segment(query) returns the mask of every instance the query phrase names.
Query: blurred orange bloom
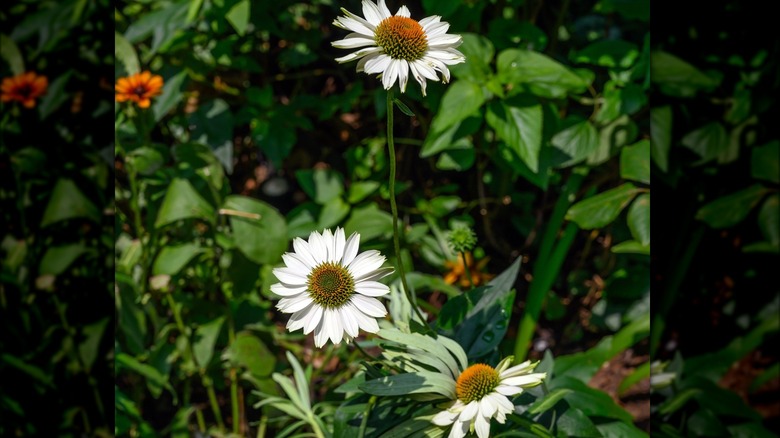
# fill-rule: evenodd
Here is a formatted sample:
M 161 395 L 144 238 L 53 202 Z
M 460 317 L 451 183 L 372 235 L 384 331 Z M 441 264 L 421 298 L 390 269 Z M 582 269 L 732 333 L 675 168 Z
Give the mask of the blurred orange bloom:
M 20 101 L 24 107 L 29 108 L 35 107 L 37 98 L 45 94 L 48 86 L 48 80 L 46 76 L 38 75 L 34 72 L 26 72 L 13 77 L 4 78 L 0 87 L 0 98 L 1 102 Z
M 445 265 L 450 271 L 444 275 L 444 281 L 448 284 L 457 284 L 462 288 L 469 287 L 469 280 L 463 262 L 463 257 L 459 255 L 455 261 L 446 261 Z M 475 263 L 473 258 L 470 252 L 465 253 L 472 280 L 475 287 L 486 283 L 496 276 L 490 273 L 482 272 L 489 260 L 489 256 L 484 258 Z
M 119 78 L 115 86 L 116 93 L 115 98 L 118 102 L 132 101 L 137 103 L 140 108 L 148 108 L 151 103 L 150 99 L 162 93 L 163 80 L 161 76 L 157 75 L 153 75 L 148 70 L 143 72 L 126 77 Z

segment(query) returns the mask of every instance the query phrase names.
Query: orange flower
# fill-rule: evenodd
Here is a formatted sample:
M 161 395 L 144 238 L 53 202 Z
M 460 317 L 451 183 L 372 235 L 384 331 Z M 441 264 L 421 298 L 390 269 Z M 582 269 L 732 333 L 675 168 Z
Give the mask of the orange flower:
M 444 281 L 448 284 L 453 284 L 458 283 L 459 286 L 463 288 L 469 287 L 470 283 L 463 262 L 463 257 L 459 255 L 455 261 L 446 261 L 445 265 L 450 271 L 444 275 Z M 475 264 L 472 256 L 469 252 L 465 253 L 472 280 L 475 287 L 486 283 L 496 276 L 485 272 L 482 272 L 489 260 L 489 256 L 480 260 Z
M 48 79 L 44 76 L 40 76 L 33 72 L 26 72 L 13 77 L 4 78 L 0 87 L 0 99 L 2 102 L 17 101 L 21 102 L 24 107 L 29 108 L 35 107 L 37 98 L 45 94 L 48 86 Z
M 148 108 L 151 103 L 150 99 L 162 93 L 163 80 L 161 76 L 157 75 L 153 75 L 148 71 L 143 72 L 126 77 L 119 78 L 115 86 L 116 93 L 115 98 L 117 102 L 124 102 L 129 100 L 137 103 L 140 108 Z

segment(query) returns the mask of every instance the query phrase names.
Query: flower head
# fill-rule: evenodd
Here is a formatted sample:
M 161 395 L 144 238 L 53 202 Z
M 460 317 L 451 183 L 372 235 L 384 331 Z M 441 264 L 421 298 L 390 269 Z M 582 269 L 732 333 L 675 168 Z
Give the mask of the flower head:
M 276 306 L 281 312 L 293 314 L 287 324 L 287 330 L 294 331 L 303 328 L 304 334 L 314 332 L 315 346 L 322 347 L 329 339 L 335 344 L 339 344 L 343 338 L 348 341 L 358 336 L 359 329 L 372 333 L 378 332 L 379 328 L 376 319 L 388 314 L 383 304 L 376 298 L 389 293 L 389 287 L 377 281 L 393 271 L 389 268 L 380 268 L 386 259 L 376 249 L 358 253 L 360 235 L 354 232 L 347 240 L 343 229 L 337 228 L 334 234 L 329 228 L 321 234 L 315 231 L 310 234 L 308 241 L 298 238 L 293 241 L 294 253 L 285 253 L 283 257 L 286 267 L 274 269 L 273 273 L 280 282 L 271 286 L 271 291 L 282 297 Z
M 426 79 L 438 81 L 437 70 L 442 74 L 444 83 L 450 82 L 450 73 L 447 66 L 464 62 L 466 58 L 456 49 L 463 41 L 459 35 L 446 34 L 450 24 L 441 21 L 441 16 L 431 16 L 418 21 L 410 18 L 410 10 L 404 5 L 392 16 L 384 0 L 380 0 L 375 4 L 369 0 L 362 1 L 364 19 L 342 8 L 345 16 L 336 18 L 333 25 L 351 31 L 344 39 L 331 43 L 334 47 L 346 49 L 360 49 L 346 56 L 336 59 L 340 64 L 358 59 L 357 72 L 364 71 L 368 74 L 379 74 L 385 89 L 389 90 L 398 79 L 401 92 L 405 92 L 410 72 L 421 86 L 423 96 L 426 91 Z
M 469 226 L 459 226 L 452 229 L 447 236 L 447 240 L 450 247 L 451 248 L 458 253 L 471 251 L 475 246 L 477 242 L 476 234 L 474 232 Z
M 514 358 L 510 356 L 501 361 L 496 368 L 483 364 L 474 364 L 463 370 L 457 378 L 455 388 L 457 399 L 445 410 L 437 414 L 432 420 L 434 424 L 441 426 L 452 426 L 448 438 L 462 438 L 470 431 L 476 431 L 479 438 L 487 438 L 490 433 L 490 419 L 495 418 L 502 425 L 506 420 L 506 415 L 514 411 L 514 405 L 509 397 L 521 393 L 523 389 L 541 384 L 546 377 L 546 373 L 531 373 L 538 363 L 525 362 L 513 367 L 508 367 Z
M 445 261 L 445 267 L 450 270 L 444 276 L 444 281 L 448 284 L 456 284 L 464 288 L 471 286 L 469 285 L 478 286 L 487 283 L 495 277 L 495 275 L 485 271 L 485 267 L 491 258 L 485 257 L 476 262 L 471 252 L 465 252 L 466 263 L 464 264 L 463 257 L 459 256 L 454 260 L 449 260 Z M 468 266 L 468 272 L 465 270 Z
M 148 108 L 151 103 L 151 98 L 161 94 L 162 92 L 163 80 L 161 76 L 157 75 L 152 75 L 149 70 L 126 77 L 119 78 L 115 86 L 116 93 L 115 98 L 117 102 L 133 101 L 141 108 Z
M 16 101 L 21 102 L 24 107 L 29 108 L 35 107 L 36 99 L 46 93 L 48 85 L 48 80 L 46 76 L 38 75 L 34 72 L 26 72 L 13 77 L 4 78 L 0 87 L 0 99 L 3 102 Z

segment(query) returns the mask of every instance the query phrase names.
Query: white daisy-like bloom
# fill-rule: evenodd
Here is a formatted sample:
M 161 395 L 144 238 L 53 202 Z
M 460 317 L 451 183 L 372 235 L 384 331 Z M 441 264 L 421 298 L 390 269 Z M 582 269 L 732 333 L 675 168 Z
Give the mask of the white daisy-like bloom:
M 343 228 L 337 228 L 335 233 L 326 228 L 322 234 L 315 231 L 310 234 L 308 241 L 298 238 L 293 241 L 294 252 L 283 254 L 284 268 L 274 268 L 273 273 L 280 282 L 270 286 L 272 292 L 282 297 L 276 307 L 282 312 L 292 314 L 286 328 L 292 332 L 302 328 L 305 335 L 313 332 L 316 347 L 323 347 L 329 339 L 335 344 L 357 337 L 360 329 L 375 334 L 379 329 L 376 319 L 387 315 L 386 307 L 376 298 L 389 293 L 389 287 L 377 281 L 393 272 L 392 268 L 380 268 L 386 259 L 376 249 L 358 253 L 360 235 L 354 232 L 347 240 Z
M 490 434 L 490 419 L 494 418 L 502 425 L 506 420 L 506 415 L 514 412 L 514 405 L 509 397 L 519 394 L 526 388 L 539 385 L 546 377 L 546 373 L 531 373 L 538 363 L 525 362 L 513 367 L 509 367 L 514 357 L 510 356 L 501 361 L 496 368 L 483 364 L 475 364 L 462 371 L 455 383 L 455 391 L 457 398 L 447 409 L 437 414 L 431 421 L 438 426 L 452 426 L 448 438 L 463 438 L 467 433 L 476 431 L 479 438 L 488 438 Z
M 439 81 L 436 71 L 441 72 L 444 84 L 450 81 L 450 73 L 447 66 L 465 62 L 465 56 L 456 49 L 462 42 L 461 35 L 447 34 L 450 24 L 441 21 L 441 16 L 431 16 L 418 21 L 410 18 L 410 10 L 405 6 L 401 6 L 395 16 L 391 14 L 384 0 L 380 0 L 375 4 L 369 0 L 362 0 L 363 18 L 351 13 L 345 9 L 341 9 L 345 16 L 339 17 L 332 23 L 336 26 L 351 31 L 344 39 L 331 44 L 337 48 L 350 49 L 360 49 L 346 56 L 335 59 L 340 63 L 358 60 L 356 71 L 371 74 L 378 74 L 385 89 L 389 90 L 398 79 L 401 91 L 405 92 L 410 73 L 420 83 L 423 95 L 426 95 L 426 80 Z

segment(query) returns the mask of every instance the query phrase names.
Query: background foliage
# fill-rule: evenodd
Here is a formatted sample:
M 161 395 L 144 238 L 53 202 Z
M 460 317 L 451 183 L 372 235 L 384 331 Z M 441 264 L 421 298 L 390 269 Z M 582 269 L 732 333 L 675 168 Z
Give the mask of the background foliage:
M 549 392 L 528 393 L 534 407 L 515 416 L 503 430 L 527 430 L 536 435 L 642 436 L 633 416 L 622 407 L 617 390 L 646 392 L 649 367 L 635 367 L 646 360 L 649 325 L 649 115 L 645 91 L 649 86 L 648 3 L 421 2 L 408 4 L 415 18 L 440 13 L 463 38 L 467 64 L 454 67 L 451 85 L 430 84 L 424 100 L 414 85 L 400 99 L 415 116 L 397 116 L 395 128 L 399 167 L 398 196 L 403 222 L 401 259 L 392 251 L 384 127 L 384 93 L 378 82 L 332 60 L 344 54 L 329 45 L 344 34 L 329 23 L 339 14 L 337 5 L 323 0 L 304 3 L 229 1 L 129 2 L 116 7 L 116 77 L 147 69 L 164 76 L 166 86 L 149 112 L 116 106 L 117 392 L 117 435 L 189 435 L 191 428 L 216 434 L 284 436 L 305 433 L 355 437 L 371 399 L 346 383 L 364 368 L 352 346 L 313 349 L 309 338 L 282 330 L 286 319 L 273 312 L 271 270 L 294 237 L 337 225 L 361 233 L 363 248 L 379 249 L 393 264 L 404 263 L 419 301 L 436 327 L 462 343 L 470 358 L 495 364 L 502 355 L 545 359 L 540 367 L 550 372 Z M 470 292 L 474 308 L 467 306 L 468 281 L 444 238 L 448 229 L 461 223 L 475 227 L 480 243 L 472 269 L 503 279 L 499 286 Z M 408 436 L 390 427 L 412 417 L 421 405 L 386 397 L 366 417 L 366 436 Z M 398 292 L 389 303 L 396 324 L 410 318 Z M 416 433 L 434 436 L 443 432 L 425 422 Z M 647 416 L 646 400 L 633 409 L 639 422 Z M 338 5 L 359 12 L 358 1 Z M 606 378 L 599 369 L 612 370 L 618 377 Z M 375 340 L 362 343 L 370 353 Z

